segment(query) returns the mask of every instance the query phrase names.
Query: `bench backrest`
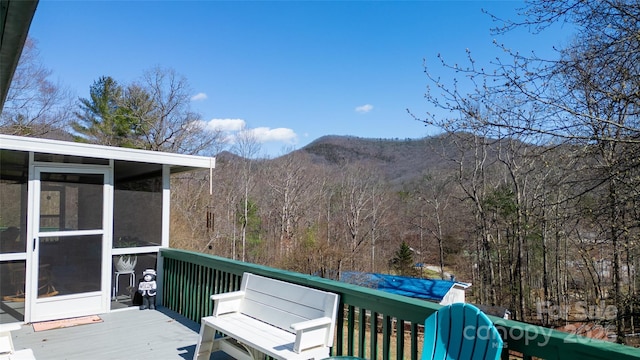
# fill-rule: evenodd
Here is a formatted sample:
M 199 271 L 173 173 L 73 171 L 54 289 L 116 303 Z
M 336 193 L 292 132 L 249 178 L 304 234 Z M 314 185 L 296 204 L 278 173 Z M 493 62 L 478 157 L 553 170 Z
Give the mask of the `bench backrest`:
M 290 326 L 295 323 L 318 318 L 327 317 L 332 319 L 330 334 L 334 333 L 335 323 L 338 306 L 338 295 L 336 294 L 260 276 L 244 272 L 242 281 L 241 290 L 246 293 L 240 311 L 247 316 L 253 317 L 289 332 L 293 332 Z M 326 345 L 331 347 L 333 340 L 333 336 L 330 336 Z

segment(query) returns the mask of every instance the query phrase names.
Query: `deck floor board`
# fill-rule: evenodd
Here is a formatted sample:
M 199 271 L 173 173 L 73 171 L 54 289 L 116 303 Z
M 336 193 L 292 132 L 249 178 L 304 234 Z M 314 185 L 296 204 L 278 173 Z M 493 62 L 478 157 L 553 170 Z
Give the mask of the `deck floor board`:
M 192 359 L 198 339 L 199 324 L 160 306 L 159 310 L 146 310 L 130 309 L 101 314 L 102 322 L 65 328 L 35 332 L 31 324 L 24 324 L 20 330 L 11 333 L 16 350 L 31 348 L 37 360 L 55 359 L 76 360 L 96 359 L 113 360 L 125 359 L 152 360 Z M 231 358 L 223 353 L 213 353 L 210 359 L 227 360 Z

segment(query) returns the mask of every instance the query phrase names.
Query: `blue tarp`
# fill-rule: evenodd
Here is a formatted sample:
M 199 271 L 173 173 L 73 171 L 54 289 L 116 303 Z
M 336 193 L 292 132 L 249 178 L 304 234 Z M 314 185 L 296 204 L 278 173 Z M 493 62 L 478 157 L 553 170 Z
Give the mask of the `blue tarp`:
M 340 280 L 344 282 L 376 289 L 387 292 L 410 297 L 435 301 L 440 302 L 447 293 L 456 282 L 445 280 L 426 279 L 373 273 L 351 272 L 343 272 Z

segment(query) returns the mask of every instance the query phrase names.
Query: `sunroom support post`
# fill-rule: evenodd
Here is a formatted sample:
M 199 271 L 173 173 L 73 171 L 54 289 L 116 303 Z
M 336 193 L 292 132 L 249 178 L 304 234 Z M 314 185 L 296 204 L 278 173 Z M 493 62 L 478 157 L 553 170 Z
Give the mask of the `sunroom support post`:
M 165 164 L 162 169 L 162 183 L 163 187 L 162 194 L 162 234 L 161 247 L 169 248 L 170 234 L 170 166 Z M 157 258 L 157 282 L 158 286 L 156 298 L 156 305 L 162 305 L 163 301 L 163 286 L 164 282 L 163 275 L 163 262 L 159 252 Z

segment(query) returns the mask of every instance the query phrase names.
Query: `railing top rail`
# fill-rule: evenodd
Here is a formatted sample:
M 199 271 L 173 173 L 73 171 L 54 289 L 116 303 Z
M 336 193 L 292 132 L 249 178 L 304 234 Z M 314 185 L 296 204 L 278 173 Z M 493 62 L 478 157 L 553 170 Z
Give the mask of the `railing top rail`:
M 164 257 L 173 258 L 211 268 L 220 269 L 240 276 L 245 272 L 251 272 L 256 274 L 275 278 L 297 284 L 340 294 L 342 303 L 364 308 L 371 311 L 387 314 L 392 312 L 394 316 L 410 322 L 423 323 L 424 319 L 441 307 L 441 305 L 426 301 L 389 293 L 382 292 L 377 290 L 310 275 L 234 260 L 216 256 L 175 249 L 162 249 L 161 252 Z
M 338 293 L 343 303 L 414 323 L 422 324 L 429 315 L 439 309 L 440 305 L 430 302 L 398 295 L 318 277 L 220 257 L 211 255 L 175 249 L 161 249 L 162 256 L 241 276 L 245 271 L 331 292 Z M 579 336 L 531 324 L 489 316 L 501 333 L 509 349 L 537 357 L 548 359 L 600 359 L 607 360 L 640 359 L 640 349 L 609 342 Z

